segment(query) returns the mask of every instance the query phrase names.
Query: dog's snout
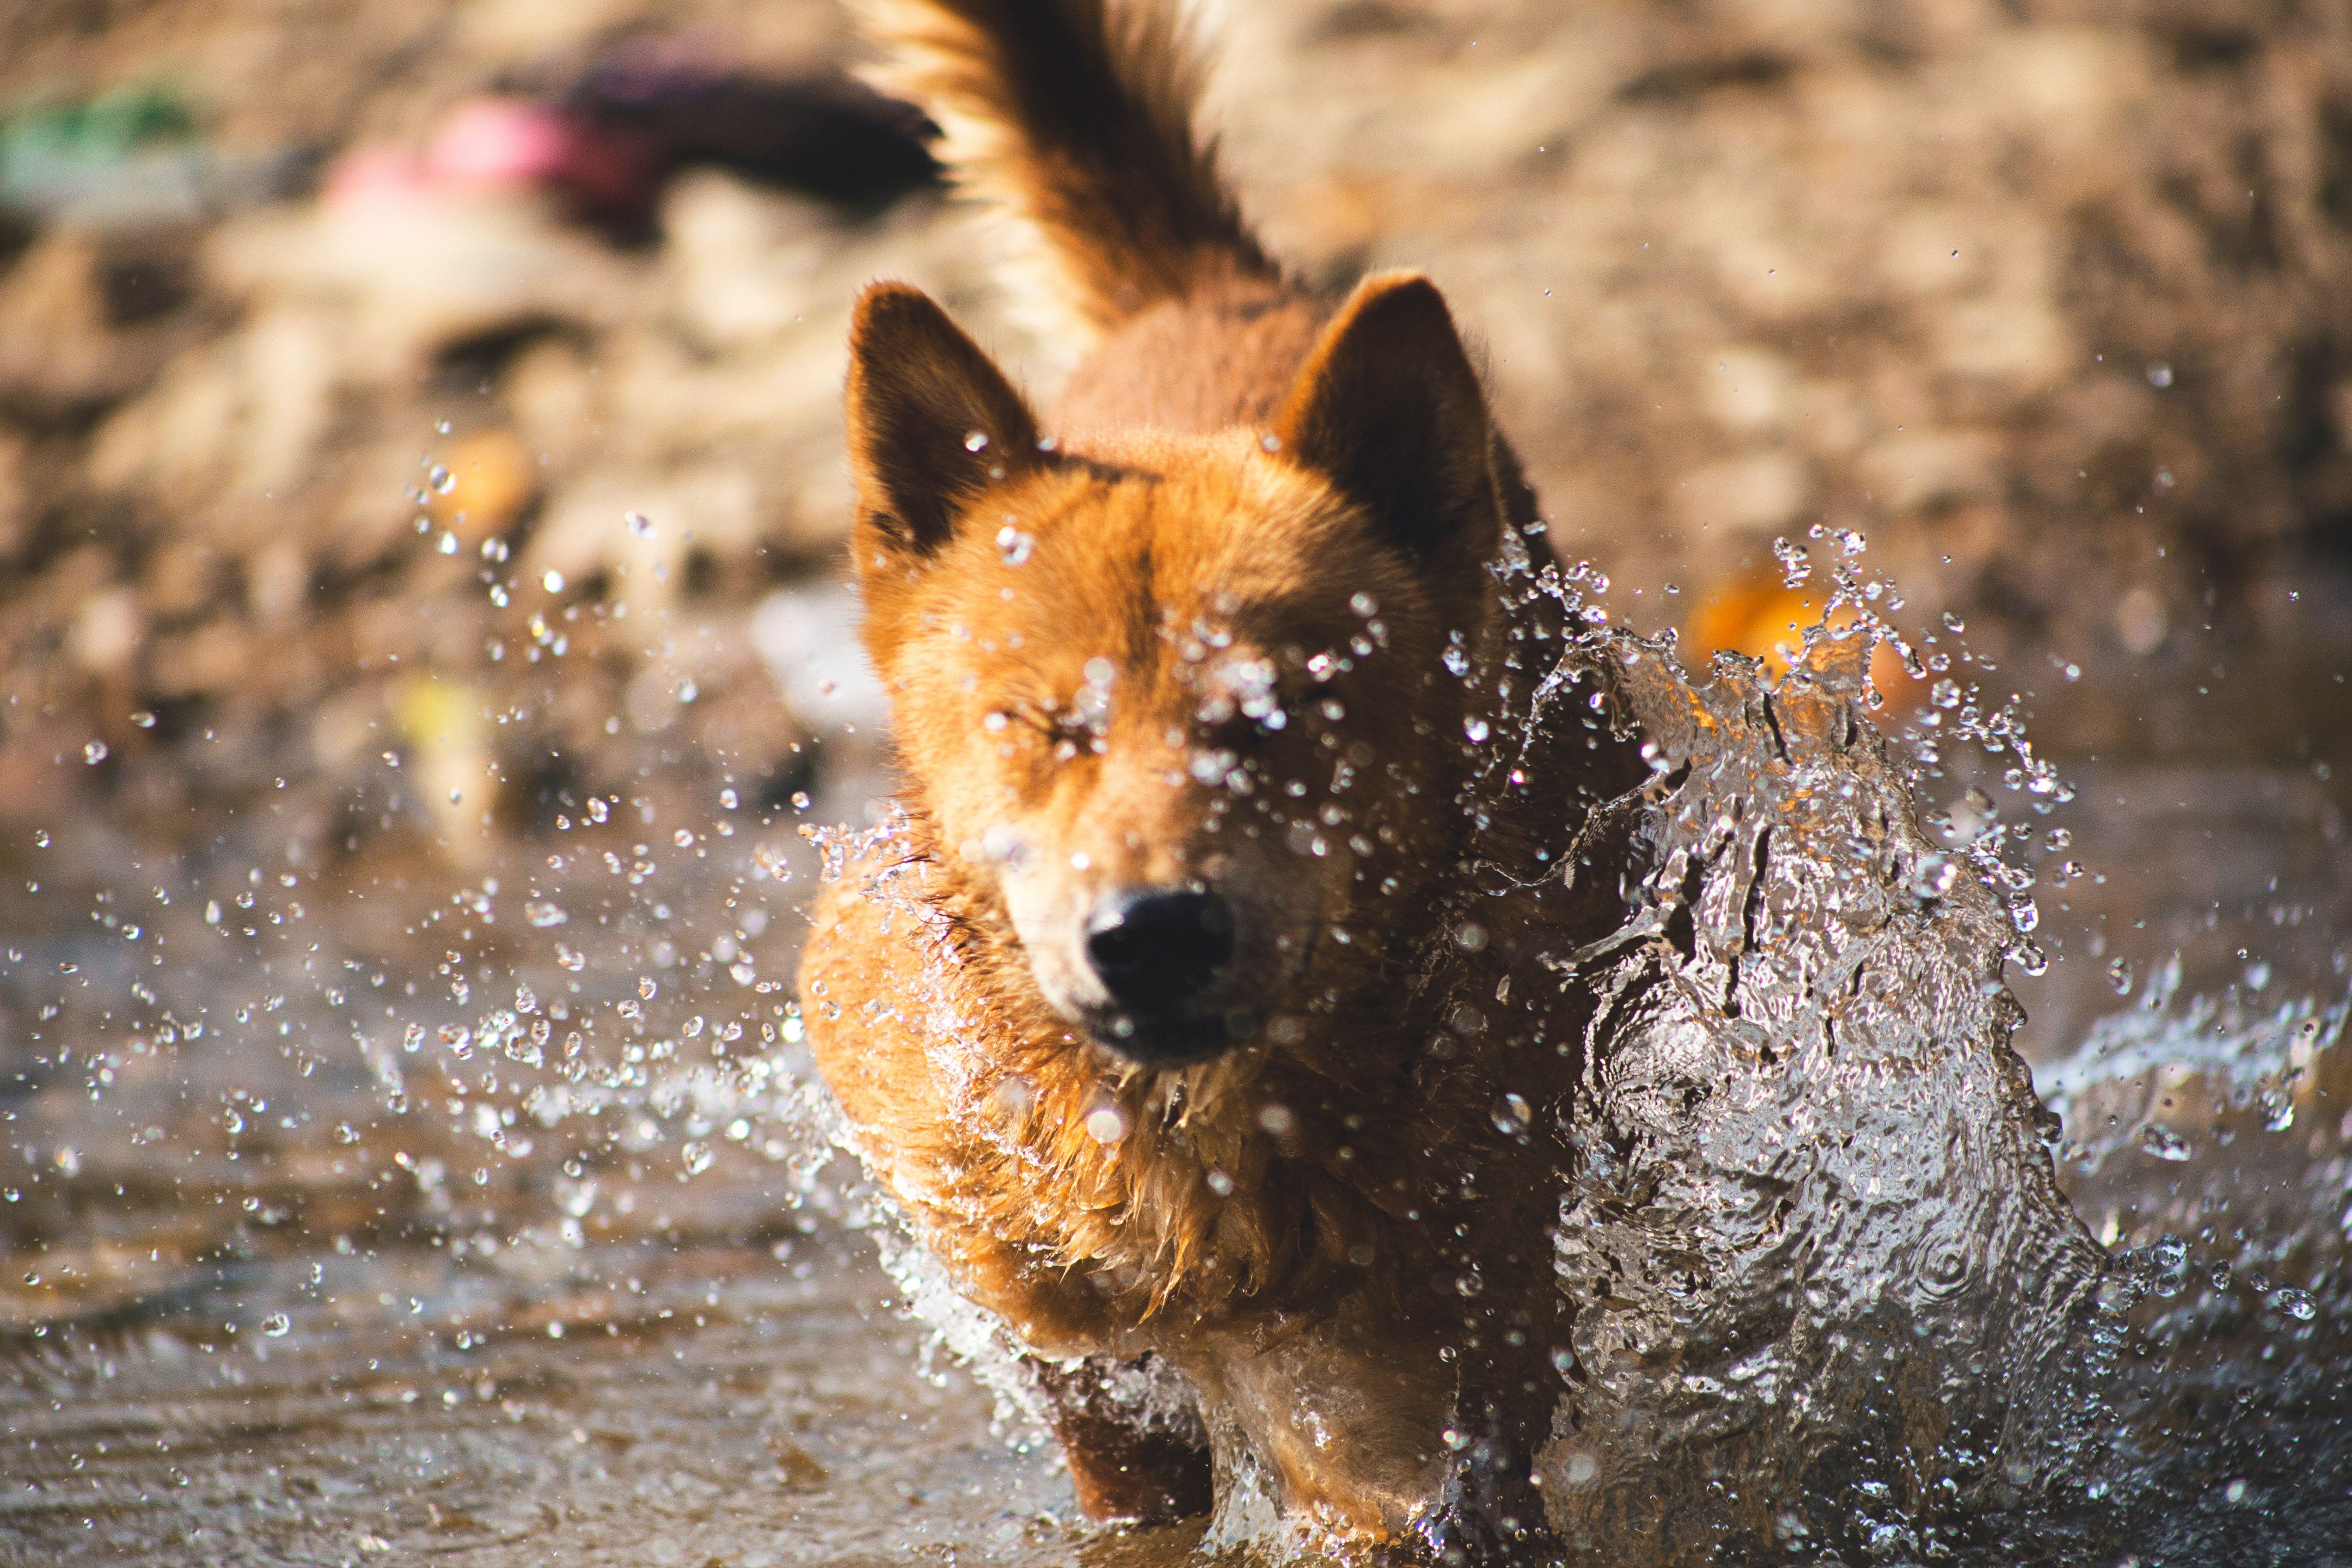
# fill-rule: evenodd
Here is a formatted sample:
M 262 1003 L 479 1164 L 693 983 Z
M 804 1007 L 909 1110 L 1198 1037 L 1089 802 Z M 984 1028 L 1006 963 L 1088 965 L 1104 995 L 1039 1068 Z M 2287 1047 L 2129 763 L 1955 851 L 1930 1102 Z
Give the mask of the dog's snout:
M 1129 889 L 1108 893 L 1097 905 L 1087 925 L 1086 950 L 1088 961 L 1118 1008 L 1145 1016 L 1183 1009 L 1215 984 L 1233 956 L 1234 922 L 1231 905 L 1216 893 L 1183 889 Z

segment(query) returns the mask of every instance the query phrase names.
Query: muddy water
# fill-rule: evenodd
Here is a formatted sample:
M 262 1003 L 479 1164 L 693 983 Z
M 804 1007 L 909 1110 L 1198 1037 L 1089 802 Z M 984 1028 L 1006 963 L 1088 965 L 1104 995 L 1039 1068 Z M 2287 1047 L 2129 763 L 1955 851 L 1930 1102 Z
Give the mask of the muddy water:
M 808 1084 L 785 980 L 815 861 L 799 826 L 864 816 L 882 784 L 845 736 L 818 800 L 768 810 L 649 776 L 629 797 L 554 800 L 535 837 L 448 847 L 412 803 L 287 799 L 206 826 L 59 820 L 0 848 L 0 1562 L 346 1563 L 449 1556 L 486 1563 L 1177 1562 L 1198 1532 L 1117 1537 L 1080 1528 L 1051 1453 L 911 1319 L 868 1234 L 884 1226 Z M 1925 805 L 1969 812 L 1971 782 L 2022 822 L 2011 858 L 2033 871 L 2046 977 L 2010 976 L 2035 1019 L 2020 1037 L 2063 1123 L 2055 1171 L 2082 1217 L 2097 1310 L 2039 1348 L 2092 1369 L 2047 1396 L 2080 1402 L 2063 1463 L 1990 1479 L 1942 1450 L 1906 1479 L 1843 1475 L 1839 1488 L 1971 1481 L 1923 1541 L 1896 1507 L 1846 1555 L 1886 1561 L 2352 1562 L 2352 1426 L 2341 1373 L 2352 1361 L 2352 1075 L 2341 1040 L 2352 943 L 2352 853 L 2332 788 L 2305 766 L 2122 755 L 2068 768 L 2074 798 L 2042 816 L 1958 755 L 1920 783 Z M 1561 1451 L 1559 1483 L 1593 1488 L 1595 1522 L 1653 1517 L 1663 1496 L 1626 1500 L 1634 1458 L 1595 1445 Z M 1818 1554 L 1803 1471 L 1791 1468 L 1750 1552 Z M 1638 1345 L 1586 1345 L 1608 1401 L 1640 1400 Z M 1743 1487 L 1701 1457 L 1677 1480 L 1702 1504 Z M 1637 1306 L 1689 1329 L 1670 1291 Z M 1942 1372 L 1964 1394 L 1983 1368 L 1960 1360 Z M 1896 1165 L 1914 1127 L 1879 1126 Z
M 0 1311 L 0 1556 L 6 1561 L 352 1563 L 463 1553 L 470 1561 L 736 1563 L 902 1560 L 909 1550 L 1052 1563 L 1076 1552 L 1066 1480 L 962 1371 L 930 1357 L 862 1231 L 875 1219 L 803 1082 L 786 994 L 795 908 L 813 865 L 792 813 L 761 816 L 654 795 L 571 805 L 546 842 L 493 851 L 460 872 L 415 842 L 316 860 L 264 830 L 188 856 L 62 825 L 24 860 L 10 918 L 11 1030 L 0 1206 L 9 1258 Z M 811 811 L 861 805 L 854 786 Z

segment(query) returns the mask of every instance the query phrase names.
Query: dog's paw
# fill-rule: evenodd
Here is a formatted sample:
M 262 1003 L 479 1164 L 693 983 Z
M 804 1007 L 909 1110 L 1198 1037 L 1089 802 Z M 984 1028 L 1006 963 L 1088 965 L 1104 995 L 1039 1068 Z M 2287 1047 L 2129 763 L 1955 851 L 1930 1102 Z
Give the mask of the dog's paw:
M 1487 1568 L 1491 1565 L 1528 1568 L 1561 1562 L 1564 1552 L 1547 1521 L 1540 1494 L 1532 1482 L 1527 1461 L 1478 1443 L 1458 1458 L 1433 1509 L 1416 1526 L 1433 1561 L 1446 1568 Z

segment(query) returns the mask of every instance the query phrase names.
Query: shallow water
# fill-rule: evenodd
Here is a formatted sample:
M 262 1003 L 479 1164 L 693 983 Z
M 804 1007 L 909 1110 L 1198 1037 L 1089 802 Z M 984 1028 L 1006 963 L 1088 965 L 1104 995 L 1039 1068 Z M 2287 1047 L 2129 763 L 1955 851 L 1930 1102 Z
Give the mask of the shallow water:
M 766 813 L 653 773 L 629 799 L 557 801 L 535 838 L 471 846 L 459 866 L 399 804 L 301 799 L 213 824 L 210 837 L 122 820 L 60 821 L 2 847 L 0 1011 L 0 1560 L 341 1563 L 450 1554 L 492 1563 L 1181 1560 L 1197 1531 L 1121 1537 L 1079 1528 L 1055 1461 L 905 1313 L 899 1285 L 872 1262 L 877 1215 L 806 1083 L 788 984 L 799 905 L 815 872 L 799 822 L 858 816 L 881 784 L 845 740 L 815 803 Z M 1704 1289 L 1660 1268 L 1602 1295 L 1579 1345 L 1592 1380 L 1555 1461 L 1581 1532 L 1602 1559 L 1634 1528 L 1654 1543 L 1716 1542 L 1729 1560 L 2352 1562 L 2352 1421 L 2340 1373 L 2352 1361 L 2352 1076 L 2341 1041 L 2352 940 L 2352 856 L 2334 797 L 2305 768 L 2189 766 L 2158 757 L 2070 767 L 2078 798 L 2030 826 L 2048 977 L 2010 977 L 2036 1019 L 2020 1037 L 2063 1126 L 2054 1172 L 2071 1200 L 2022 1219 L 1949 1175 L 1944 1136 L 1853 1079 L 1864 1144 L 1834 1179 L 1918 1182 L 1854 1211 L 1868 1223 L 1794 1227 L 1856 1248 L 1814 1263 L 1855 1293 L 1898 1278 L 1930 1286 L 1892 1314 L 1856 1310 L 1848 1342 L 1774 1363 L 1750 1318 L 1788 1259 L 1726 1243 L 1711 1220 L 1748 1214 L 1724 1184 L 1788 1104 L 1727 1100 L 1711 1167 L 1675 1156 L 1688 1200 L 1585 1229 L 1571 1277 L 1606 1243 L 1649 1264 L 1719 1249 Z M 1753 1418 L 1775 1384 L 1795 1401 L 1904 1412 L 1860 1461 Z M 1937 1255 L 1922 1209 L 1967 1197 L 1963 1265 Z M 1936 1100 L 2011 1091 L 1962 1051 Z M 1792 893 L 1835 881 L 1828 840 L 1786 860 Z M 1941 1382 L 1899 1385 L 1905 1340 L 1937 1347 Z M 2063 1280 L 2003 1275 L 2025 1254 L 2066 1258 Z M 383 805 L 389 829 L 335 842 L 336 826 Z M 1603 1205 L 1624 1164 L 1595 1167 L 1580 1201 Z M 2031 1432 L 2002 1431 L 1999 1394 L 2022 1402 Z M 1925 804 L 1965 801 L 1958 761 Z M 1982 1168 L 2030 1172 L 2039 1142 Z M 1906 1053 L 1896 997 L 1881 1044 Z

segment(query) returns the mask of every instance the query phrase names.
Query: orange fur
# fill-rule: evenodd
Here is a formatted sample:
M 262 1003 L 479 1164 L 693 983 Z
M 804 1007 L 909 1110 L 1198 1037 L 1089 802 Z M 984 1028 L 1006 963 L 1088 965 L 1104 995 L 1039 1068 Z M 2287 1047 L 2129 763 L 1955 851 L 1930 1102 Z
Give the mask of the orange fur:
M 1192 294 L 1212 279 L 1273 280 L 1276 276 L 1218 175 L 1214 147 L 1196 134 L 1200 73 L 1172 10 L 1095 0 L 852 0 L 866 32 L 888 51 L 868 74 L 879 87 L 922 104 L 945 133 L 940 153 L 961 189 L 995 205 L 1031 230 L 1027 251 L 1051 300 L 1082 326 L 1104 331 L 1151 304 Z
M 1338 303 L 1296 290 L 1263 264 L 1190 137 L 1188 77 L 1167 32 L 1082 0 L 1021 5 L 895 3 L 890 36 L 974 132 L 985 179 L 1070 255 L 1081 312 L 1105 334 L 1048 425 L 929 299 L 899 284 L 869 289 L 854 324 L 848 425 L 859 502 L 851 545 L 904 771 L 903 820 L 871 838 L 821 899 L 801 978 L 813 1046 L 875 1173 L 959 1283 L 1045 1358 L 1160 1359 L 1188 1379 L 1225 1468 L 1255 1460 L 1291 1516 L 1336 1538 L 1512 1547 L 1539 1539 L 1527 1460 L 1548 1434 L 1567 1319 L 1550 1268 L 1555 1184 L 1590 1003 L 1536 963 L 1610 929 L 1614 873 L 1498 880 L 1492 868 L 1559 866 L 1591 805 L 1640 773 L 1582 702 L 1553 734 L 1509 728 L 1560 652 L 1558 603 L 1526 589 L 1535 510 L 1436 288 L 1415 274 L 1373 276 Z M 1134 889 L 1188 890 L 1229 910 L 1230 952 L 1163 1012 L 1129 1005 L 1101 955 L 1102 911 Z M 1064 1373 L 1045 1380 L 1083 1501 L 1097 1514 L 1159 1516 L 1199 1501 L 1206 1474 L 1179 1444 L 1124 1442 Z M 1117 129 L 1079 178 L 1036 100 L 1073 70 L 1068 97 Z

